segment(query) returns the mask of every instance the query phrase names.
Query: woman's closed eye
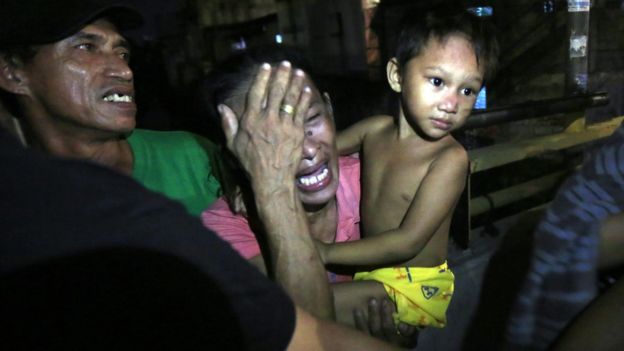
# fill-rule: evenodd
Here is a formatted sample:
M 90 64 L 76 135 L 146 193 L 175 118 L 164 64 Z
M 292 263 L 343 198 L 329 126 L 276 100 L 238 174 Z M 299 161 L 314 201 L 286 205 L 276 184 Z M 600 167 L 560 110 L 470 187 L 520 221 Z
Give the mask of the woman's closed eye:
M 306 123 L 312 123 L 318 119 L 321 115 L 321 113 L 316 113 L 306 118 Z

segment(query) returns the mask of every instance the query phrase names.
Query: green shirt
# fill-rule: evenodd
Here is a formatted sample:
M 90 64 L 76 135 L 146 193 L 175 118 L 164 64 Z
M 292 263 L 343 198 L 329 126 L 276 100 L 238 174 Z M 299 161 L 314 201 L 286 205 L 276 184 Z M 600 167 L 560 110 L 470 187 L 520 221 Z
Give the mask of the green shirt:
M 212 165 L 217 154 L 217 147 L 208 140 L 192 133 L 180 131 L 173 132 L 169 131 L 166 132 L 136 129 L 128 139 L 131 148 L 134 156 L 133 169 L 133 177 L 149 189 L 160 193 L 183 204 L 191 214 L 197 216 L 220 196 L 220 185 L 212 172 Z

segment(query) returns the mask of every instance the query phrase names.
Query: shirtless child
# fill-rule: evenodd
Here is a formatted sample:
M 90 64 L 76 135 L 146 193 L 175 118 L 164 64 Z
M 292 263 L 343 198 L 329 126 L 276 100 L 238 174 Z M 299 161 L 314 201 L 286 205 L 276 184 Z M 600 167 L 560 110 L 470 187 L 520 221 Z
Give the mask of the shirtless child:
M 362 160 L 361 228 L 364 239 L 350 242 L 318 245 L 324 264 L 353 265 L 373 271 L 356 273 L 355 280 L 366 280 L 352 283 L 371 284 L 371 289 L 388 296 L 396 305 L 395 321 L 421 327 L 445 327 L 446 312 L 454 287 L 454 277 L 446 262 L 450 223 L 453 211 L 464 188 L 468 167 L 467 153 L 450 133 L 462 126 L 472 109 L 479 91 L 495 67 L 498 48 L 495 40 L 482 21 L 466 12 L 433 10 L 410 18 L 401 30 L 396 56 L 387 63 L 387 77 L 390 87 L 401 96 L 398 116 L 375 116 L 357 123 L 338 136 L 338 148 L 341 155 L 360 151 Z M 342 295 L 353 300 L 353 290 L 343 295 L 335 291 L 338 318 L 347 322 L 351 317 L 347 301 L 340 301 Z M 363 302 L 354 300 L 352 306 Z

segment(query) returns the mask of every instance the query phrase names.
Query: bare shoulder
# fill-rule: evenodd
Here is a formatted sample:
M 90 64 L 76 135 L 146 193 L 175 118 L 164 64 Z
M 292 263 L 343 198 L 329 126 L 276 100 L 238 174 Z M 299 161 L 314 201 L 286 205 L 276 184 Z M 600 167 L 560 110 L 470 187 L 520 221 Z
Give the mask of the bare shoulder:
M 337 134 L 337 147 L 340 154 L 343 155 L 354 153 L 362 150 L 364 144 L 369 143 L 371 139 L 375 139 L 384 130 L 393 123 L 392 117 L 388 116 L 373 116 L 364 119 L 354 124 Z
M 394 117 L 393 117 L 389 115 L 377 115 L 369 117 L 365 120 L 369 120 L 369 123 L 374 124 L 381 126 L 386 126 L 394 123 Z
M 365 130 L 370 133 L 375 133 L 388 127 L 392 126 L 394 123 L 393 117 L 388 115 L 377 115 L 368 117 L 355 124 L 359 127 Z
M 432 162 L 432 166 L 442 165 L 445 167 L 458 168 L 463 169 L 467 169 L 468 161 L 468 154 L 463 146 L 453 138 L 451 137 L 441 142 L 437 155 Z

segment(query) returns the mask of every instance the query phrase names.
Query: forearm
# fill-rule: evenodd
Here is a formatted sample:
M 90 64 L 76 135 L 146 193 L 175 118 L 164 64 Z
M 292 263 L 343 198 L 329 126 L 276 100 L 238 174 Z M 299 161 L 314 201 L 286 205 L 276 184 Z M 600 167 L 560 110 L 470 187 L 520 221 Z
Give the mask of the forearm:
M 254 195 L 258 214 L 264 227 L 271 259 L 267 266 L 276 279 L 299 305 L 321 317 L 333 318 L 333 302 L 322 263 L 310 236 L 304 212 L 295 187 L 295 177 L 301 161 L 304 138 L 303 123 L 309 108 L 312 92 L 302 71 L 298 70 L 292 72 L 290 62 L 283 62 L 274 68 L 267 64 L 261 64 L 247 92 L 242 115 L 238 117 L 231 107 L 222 104 L 218 106 L 222 119 L 222 125 L 229 150 L 234 154 L 249 177 Z M 283 106 L 295 107 L 290 112 L 284 111 Z
M 323 260 L 325 264 L 350 265 L 386 265 L 408 260 L 416 256 L 423 248 L 426 243 L 426 240 L 417 240 L 404 233 L 397 231 L 388 231 L 375 236 L 355 241 L 330 244 L 325 244 L 323 252 Z
M 467 169 L 467 157 L 464 149 L 454 149 L 450 155 L 439 161 L 438 165 L 430 169 L 421 182 L 418 190 L 414 196 L 399 227 L 382 232 L 376 233 L 361 240 L 345 243 L 323 246 L 322 255 L 325 264 L 354 265 L 385 265 L 394 264 L 406 261 L 420 254 L 425 247 L 429 244 L 434 236 L 447 236 L 453 211 L 464 188 Z M 441 240 L 437 240 L 439 247 Z
M 270 260 L 267 264 L 275 279 L 287 292 L 295 302 L 298 305 L 320 318 L 334 319 L 333 298 L 326 275 L 325 269 L 310 234 L 306 218 L 300 201 L 294 188 L 283 185 L 281 190 L 266 192 L 265 184 L 260 184 L 255 187 L 258 213 L 265 229 L 268 247 L 270 254 Z
M 346 144 L 347 141 L 339 142 L 341 141 L 337 142 L 337 148 L 339 155 L 349 155 L 361 151 L 361 143 L 359 142 L 355 142 L 351 144 Z
M 360 151 L 362 146 L 364 130 L 356 125 L 343 131 L 337 135 L 336 140 L 337 149 L 340 155 L 348 155 Z
M 344 325 L 355 326 L 354 314 L 354 310 L 358 309 L 366 312 L 369 301 L 373 298 L 381 299 L 387 295 L 383 285 L 379 282 L 367 280 L 345 282 L 331 284 L 333 292 L 336 314 L 336 321 Z
M 373 350 L 377 351 L 390 350 L 403 350 L 398 348 L 370 336 L 334 322 L 317 320 L 303 311 L 297 308 L 296 324 L 294 334 L 288 347 L 287 350 L 292 351 L 304 350 L 306 351 L 317 350 L 321 351 L 325 350 L 329 351 L 334 350 Z
M 571 324 L 562 334 L 557 342 L 553 346 L 552 350 L 614 350 L 619 349 L 624 342 L 624 336 L 621 331 L 621 327 L 624 322 L 624 303 L 622 303 L 622 296 L 624 293 L 624 281 L 620 280 L 608 290 L 604 293 L 596 298 Z
M 599 266 L 603 269 L 616 267 L 624 263 L 624 236 L 621 234 L 624 233 L 624 214 L 620 213 L 620 214 L 610 216 L 601 224 L 600 239 Z

